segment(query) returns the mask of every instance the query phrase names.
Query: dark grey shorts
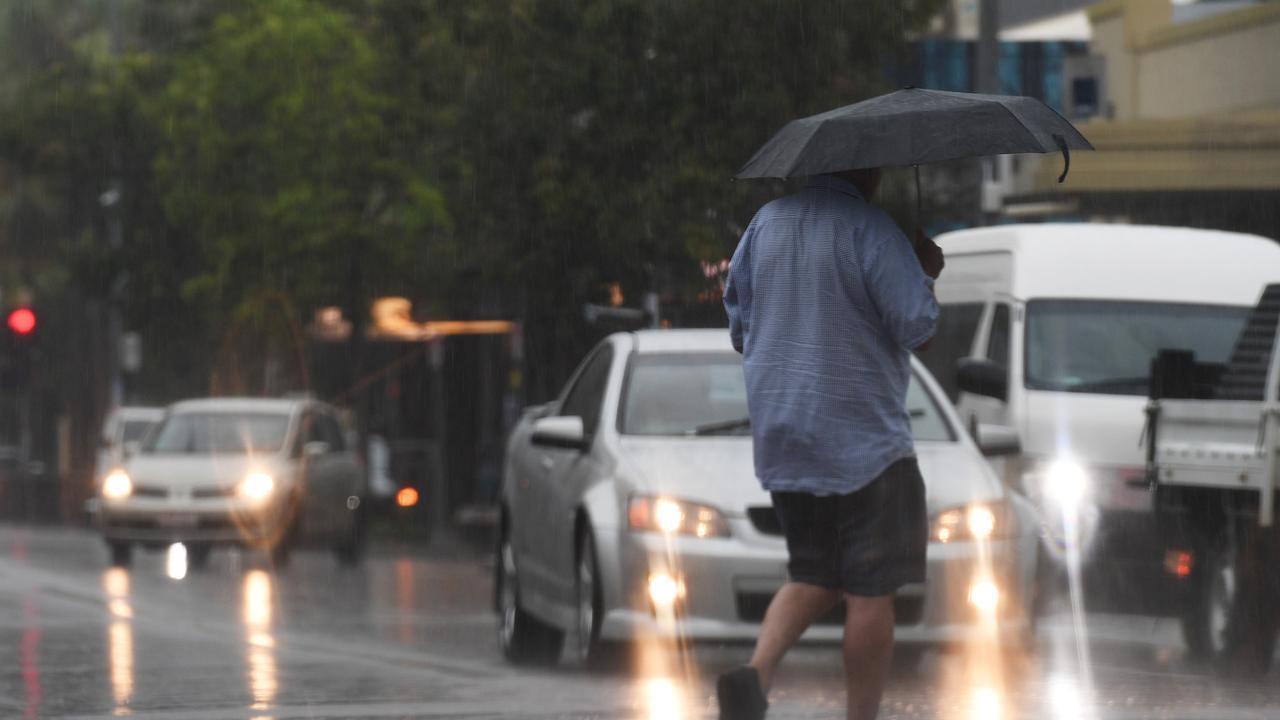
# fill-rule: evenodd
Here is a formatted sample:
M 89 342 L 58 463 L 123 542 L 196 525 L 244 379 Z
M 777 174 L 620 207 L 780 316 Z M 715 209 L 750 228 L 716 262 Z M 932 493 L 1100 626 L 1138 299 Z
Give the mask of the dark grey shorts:
M 772 492 L 773 504 L 785 534 L 789 556 L 788 571 L 792 581 L 840 590 L 855 596 L 872 597 L 892 594 L 905 584 L 924 581 L 928 540 L 928 521 L 924 486 L 915 457 L 895 462 L 865 488 L 846 495 L 820 496 L 796 492 Z

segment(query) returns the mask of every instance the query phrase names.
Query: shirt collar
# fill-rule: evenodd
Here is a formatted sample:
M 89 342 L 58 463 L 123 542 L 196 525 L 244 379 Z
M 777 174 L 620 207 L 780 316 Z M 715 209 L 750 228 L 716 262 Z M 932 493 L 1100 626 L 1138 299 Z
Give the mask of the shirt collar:
M 829 190 L 848 195 L 860 200 L 864 200 L 862 195 L 855 185 L 843 179 L 830 175 L 818 175 L 810 178 L 805 188 L 811 188 Z

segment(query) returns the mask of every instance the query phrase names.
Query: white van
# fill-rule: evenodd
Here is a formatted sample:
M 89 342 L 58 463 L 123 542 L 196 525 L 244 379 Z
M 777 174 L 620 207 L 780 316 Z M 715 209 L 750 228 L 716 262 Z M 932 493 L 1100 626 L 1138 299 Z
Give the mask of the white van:
M 998 226 L 948 233 L 937 238 L 947 263 L 935 290 L 942 308 L 937 335 L 922 358 L 955 403 L 962 419 L 985 447 L 1005 449 L 1013 454 L 991 460 L 1004 479 L 1051 512 L 1062 497 L 1079 498 L 1083 518 L 1086 583 L 1094 608 L 1158 613 L 1173 611 L 1159 602 L 1176 578 L 1164 571 L 1164 557 L 1156 541 L 1152 494 L 1145 481 L 1142 439 L 1151 360 L 1159 349 L 1189 349 L 1203 362 L 1225 362 L 1265 284 L 1280 281 L 1280 244 L 1259 236 L 1195 229 L 1078 223 Z M 1086 479 L 1078 489 L 1060 487 L 1071 477 Z

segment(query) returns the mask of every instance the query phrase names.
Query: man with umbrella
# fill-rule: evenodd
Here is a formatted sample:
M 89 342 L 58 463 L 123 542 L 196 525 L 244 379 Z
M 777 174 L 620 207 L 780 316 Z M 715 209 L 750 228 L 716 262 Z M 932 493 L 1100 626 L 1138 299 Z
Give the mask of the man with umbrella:
M 802 191 L 767 203 L 749 224 L 732 258 L 724 299 L 734 348 L 743 353 L 757 478 L 770 493 L 787 541 L 789 579 L 769 605 L 750 664 L 723 674 L 716 685 L 723 720 L 764 718 L 767 692 L 780 659 L 812 622 L 843 600 L 846 607 L 844 646 L 848 719 L 875 718 L 890 666 L 894 629 L 893 594 L 904 584 L 925 581 L 928 523 L 924 486 L 915 458 L 906 395 L 910 374 L 910 352 L 928 346 L 939 314 L 932 284 L 945 267 L 940 249 L 917 229 L 914 245 L 886 213 L 872 205 L 882 167 L 1000 152 L 1037 152 L 1089 146 L 1062 117 L 1032 99 L 905 90 L 790 123 L 757 152 L 738 177 L 811 177 Z
M 926 238 L 917 251 L 886 213 L 870 204 L 880 180 L 879 169 L 817 176 L 799 193 L 776 200 L 762 208 L 746 231 L 732 259 L 725 296 L 734 347 L 743 353 L 754 439 L 756 474 L 771 495 L 787 539 L 789 580 L 769 606 L 750 666 L 723 675 L 719 688 L 723 718 L 761 717 L 776 664 L 810 624 L 845 598 L 847 609 L 844 651 L 850 719 L 875 717 L 889 664 L 893 635 L 893 594 L 905 583 L 924 582 L 928 526 L 923 484 L 915 459 L 905 396 L 910 373 L 909 351 L 928 344 L 939 312 L 931 284 L 944 267 L 940 249 Z

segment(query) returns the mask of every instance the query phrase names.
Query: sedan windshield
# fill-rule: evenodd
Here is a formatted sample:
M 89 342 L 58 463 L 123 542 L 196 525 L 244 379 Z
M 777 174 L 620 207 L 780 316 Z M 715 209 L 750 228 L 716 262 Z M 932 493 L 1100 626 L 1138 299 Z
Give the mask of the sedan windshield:
M 170 416 L 151 437 L 151 441 L 145 452 L 160 454 L 171 454 L 277 452 L 283 445 L 289 422 L 289 415 L 274 413 L 237 414 L 227 413 L 183 413 Z
M 1044 300 L 1028 302 L 1026 340 L 1026 386 L 1032 389 L 1124 395 L 1147 395 L 1151 360 L 1162 349 L 1191 350 L 1199 362 L 1226 362 L 1244 325 L 1249 308 L 1165 303 L 1077 300 Z
M 741 357 L 735 353 L 680 354 L 640 354 L 631 361 L 620 417 L 620 432 L 629 435 L 667 436 L 674 435 L 750 435 L 751 431 Z M 955 438 L 936 403 L 914 374 L 908 389 L 907 399 L 914 439 L 918 441 L 949 441 Z

